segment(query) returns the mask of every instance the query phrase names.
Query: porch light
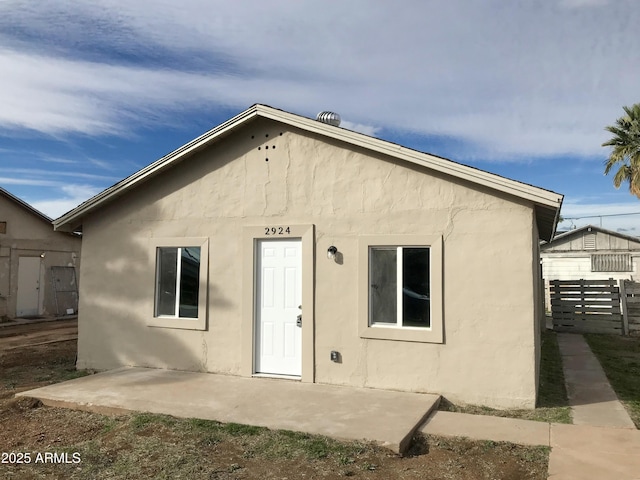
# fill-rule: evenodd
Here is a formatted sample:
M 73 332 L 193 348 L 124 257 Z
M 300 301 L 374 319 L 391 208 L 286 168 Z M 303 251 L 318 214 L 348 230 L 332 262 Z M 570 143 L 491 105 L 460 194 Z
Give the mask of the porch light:
M 338 250 L 337 251 L 337 247 L 333 246 L 333 245 L 329 247 L 327 251 L 327 258 L 331 260 L 335 259 L 336 254 Z

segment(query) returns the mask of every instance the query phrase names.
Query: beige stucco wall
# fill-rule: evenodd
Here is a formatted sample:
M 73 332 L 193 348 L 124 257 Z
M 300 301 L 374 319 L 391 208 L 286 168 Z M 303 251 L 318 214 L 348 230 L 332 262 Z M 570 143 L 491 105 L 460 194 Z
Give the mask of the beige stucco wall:
M 18 285 L 19 257 L 41 257 L 40 303 L 39 308 L 40 315 L 54 315 L 56 311 L 56 303 L 51 285 L 50 266 L 73 266 L 77 269 L 80 264 L 81 238 L 68 234 L 54 231 L 52 225 L 6 197 L 0 194 L 0 221 L 7 222 L 6 234 L 0 234 L 0 316 L 15 317 Z
M 546 328 L 546 324 L 544 304 L 544 287 L 542 273 L 540 253 L 540 244 L 536 218 L 534 213 L 532 225 L 532 231 L 531 246 L 534 253 L 532 260 L 532 268 L 534 291 L 534 326 L 533 330 L 534 344 L 535 371 L 536 389 L 536 399 L 539 388 L 541 353 L 541 334 Z
M 315 270 L 314 324 L 305 323 L 306 335 L 313 340 L 312 372 L 304 377 L 323 383 L 439 393 L 452 400 L 503 407 L 533 407 L 536 393 L 535 292 L 532 275 L 534 224 L 532 205 L 416 167 L 259 119 L 237 132 L 87 217 L 83 224 L 84 238 L 80 285 L 79 368 L 109 369 L 123 364 L 216 372 L 243 375 L 243 346 L 248 334 L 243 317 L 252 308 L 242 304 L 251 286 L 243 278 L 243 266 L 252 261 L 243 254 L 243 233 L 250 226 L 315 225 L 315 257 L 310 257 Z M 365 314 L 358 306 L 358 282 L 368 281 L 358 277 L 359 238 L 364 235 L 404 235 L 441 236 L 443 248 L 444 343 L 428 343 L 360 338 L 357 321 Z M 153 313 L 153 256 L 149 254 L 154 237 L 205 237 L 209 239 L 208 329 L 200 331 L 150 327 L 146 325 Z M 339 248 L 340 262 L 327 260 L 326 251 L 331 244 Z M 340 351 L 343 363 L 330 362 L 330 350 Z

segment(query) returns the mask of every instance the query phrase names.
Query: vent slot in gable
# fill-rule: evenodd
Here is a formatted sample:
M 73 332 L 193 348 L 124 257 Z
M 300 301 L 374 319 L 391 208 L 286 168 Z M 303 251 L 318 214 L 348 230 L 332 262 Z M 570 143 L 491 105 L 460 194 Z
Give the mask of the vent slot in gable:
M 593 233 L 588 233 L 583 236 L 583 249 L 586 250 L 595 250 L 596 248 L 596 235 Z

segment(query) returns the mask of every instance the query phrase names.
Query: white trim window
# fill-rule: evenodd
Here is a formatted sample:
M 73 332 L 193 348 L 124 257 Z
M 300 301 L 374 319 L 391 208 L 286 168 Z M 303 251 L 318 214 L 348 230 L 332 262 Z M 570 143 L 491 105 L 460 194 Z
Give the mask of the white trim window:
M 369 325 L 377 327 L 431 328 L 430 255 L 430 248 L 426 246 L 369 246 Z
M 434 343 L 444 343 L 443 294 L 443 238 L 439 235 L 411 235 L 363 235 L 358 238 L 358 314 L 359 334 L 361 338 L 391 341 L 400 341 Z
M 201 250 L 200 246 L 191 246 L 187 247 L 156 247 L 156 281 L 155 316 L 194 319 L 198 318 L 198 313 L 200 286 L 200 272 Z

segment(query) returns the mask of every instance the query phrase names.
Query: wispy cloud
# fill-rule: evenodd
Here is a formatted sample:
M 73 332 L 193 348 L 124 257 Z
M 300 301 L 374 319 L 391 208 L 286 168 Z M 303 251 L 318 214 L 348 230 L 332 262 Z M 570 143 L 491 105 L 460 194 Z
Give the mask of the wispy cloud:
M 260 101 L 310 116 L 329 105 L 364 133 L 375 134 L 377 126 L 461 139 L 460 158 L 476 156 L 501 160 L 563 154 L 605 155 L 600 145 L 606 138 L 603 126 L 614 121 L 623 105 L 634 101 L 640 69 L 636 51 L 626 47 L 640 42 L 640 11 L 632 1 L 610 2 L 606 9 L 592 8 L 605 2 L 594 0 L 564 0 L 560 2 L 471 2 L 464 0 L 426 2 L 407 0 L 401 8 L 386 2 L 311 3 L 276 0 L 267 4 L 256 0 L 241 2 L 185 0 L 178 5 L 172 2 L 111 0 L 103 2 L 60 0 L 52 3 L 0 2 L 0 34 L 6 47 L 0 50 L 0 63 L 7 66 L 0 77 L 0 129 L 27 129 L 54 134 L 131 135 L 131 125 L 146 126 L 164 122 L 178 114 L 223 106 L 240 109 Z M 197 59 L 163 64 L 156 60 L 163 57 Z M 33 39 L 53 45 L 40 51 L 33 44 Z
M 561 0 L 559 4 L 563 7 L 570 8 L 597 7 L 601 7 L 606 5 L 610 3 L 610 0 Z
M 47 163 L 68 164 L 66 165 L 76 164 L 77 162 L 76 160 L 72 160 L 67 158 L 63 158 L 53 157 L 48 156 L 46 157 L 41 157 L 42 161 Z
M 19 185 L 30 186 L 53 187 L 62 187 L 63 185 L 61 182 L 57 181 L 39 179 L 29 178 L 2 177 L 0 178 L 0 185 Z
M 69 170 L 62 171 L 54 170 L 56 171 L 36 168 L 3 168 L 2 172 L 35 177 L 43 176 L 50 177 L 70 177 L 88 180 L 93 180 L 110 182 L 120 180 L 119 177 L 79 172 L 75 171 L 67 171 Z
M 42 212 L 54 219 L 73 209 L 86 200 L 100 192 L 103 189 L 88 185 L 64 185 L 61 189 L 62 193 L 61 197 L 31 201 L 32 206 Z
M 611 203 L 607 204 L 597 203 L 584 203 L 580 204 L 574 203 L 564 203 L 562 209 L 562 214 L 564 218 L 576 217 L 580 217 L 621 214 L 636 214 L 640 215 L 640 203 L 632 202 L 634 203 Z
M 361 124 L 343 120 L 341 123 L 341 127 L 367 135 L 375 137 L 380 133 L 381 128 L 376 126 Z
M 92 164 L 104 170 L 113 170 L 113 165 L 109 162 L 92 158 L 91 158 L 87 160 Z
M 628 234 L 635 235 L 640 235 L 640 228 L 638 228 L 640 217 L 640 204 L 634 201 L 627 203 L 564 203 L 562 209 L 562 215 L 565 220 L 559 224 L 558 228 L 561 230 L 571 229 L 587 225 L 595 225 L 610 229 L 622 231 Z

